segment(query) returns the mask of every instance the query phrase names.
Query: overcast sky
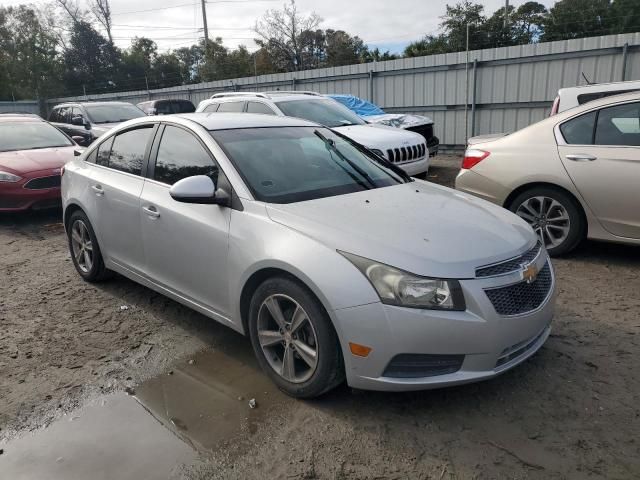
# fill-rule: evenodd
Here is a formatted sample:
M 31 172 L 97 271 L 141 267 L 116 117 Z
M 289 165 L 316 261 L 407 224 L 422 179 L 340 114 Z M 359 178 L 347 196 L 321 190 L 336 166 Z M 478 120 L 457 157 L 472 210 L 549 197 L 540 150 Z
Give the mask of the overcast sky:
M 333 0 L 297 0 L 298 9 L 304 13 L 317 12 L 323 19 L 322 28 L 342 29 L 351 34 L 360 36 L 367 44 L 396 52 L 401 52 L 406 44 L 428 33 L 436 33 L 447 3 L 454 4 L 457 0 Z M 121 47 L 128 47 L 133 36 L 144 36 L 154 39 L 162 51 L 186 46 L 202 37 L 202 15 L 200 0 L 111 0 L 114 38 L 116 44 Z M 233 48 L 244 43 L 251 51 L 255 50 L 251 28 L 257 19 L 268 9 L 282 7 L 284 0 L 210 0 L 207 4 L 207 13 L 210 37 L 221 36 L 226 47 Z M 504 5 L 504 0 L 484 0 L 485 14 L 489 14 Z M 31 2 L 23 0 L 0 0 L 0 4 L 5 6 Z M 511 0 L 510 4 L 518 6 L 526 0 Z M 537 0 L 548 6 L 554 2 L 550 0 Z M 87 0 L 79 0 L 80 5 L 87 5 Z M 35 3 L 50 2 L 54 0 L 40 0 Z

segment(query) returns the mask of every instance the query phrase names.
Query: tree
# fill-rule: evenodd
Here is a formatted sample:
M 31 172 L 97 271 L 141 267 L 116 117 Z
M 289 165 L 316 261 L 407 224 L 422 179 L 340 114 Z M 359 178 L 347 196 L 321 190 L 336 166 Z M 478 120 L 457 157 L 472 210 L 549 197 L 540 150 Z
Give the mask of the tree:
M 466 49 L 466 37 L 467 25 L 471 26 L 470 30 L 469 49 L 481 49 L 486 42 L 482 27 L 486 21 L 486 17 L 483 15 L 484 7 L 468 0 L 464 1 L 453 6 L 446 5 L 446 11 L 445 15 L 441 17 L 442 21 L 440 25 L 444 31 L 450 51 L 461 51 Z
M 285 4 L 283 10 L 269 10 L 255 23 L 254 32 L 260 37 L 254 40 L 260 47 L 265 49 L 272 59 L 273 64 L 285 71 L 292 71 L 303 70 L 307 67 L 303 53 L 304 46 L 300 39 L 303 32 L 316 30 L 322 19 L 315 13 L 304 16 L 299 13 L 295 0 L 291 0 L 289 4 Z
M 610 21 L 611 33 L 617 34 L 620 33 L 631 33 L 640 31 L 640 2 L 637 0 L 614 0 L 610 9 L 611 10 Z
M 326 66 L 331 67 L 359 63 L 368 50 L 362 39 L 356 36 L 353 37 L 341 30 L 333 30 L 329 29 L 325 31 L 326 45 Z
M 601 35 L 613 33 L 612 27 L 613 25 L 609 18 L 611 10 L 609 0 L 560 0 L 551 8 L 544 23 L 544 33 L 541 41 L 550 41 Z
M 92 13 L 98 22 L 104 27 L 108 37 L 110 43 L 113 44 L 111 11 L 110 7 L 109 0 L 91 0 L 90 7 Z
M 532 43 L 538 41 L 542 36 L 544 29 L 545 19 L 549 12 L 545 6 L 535 1 L 528 1 L 520 6 L 513 15 L 510 20 L 514 28 L 514 32 L 515 38 L 518 44 L 525 43 Z

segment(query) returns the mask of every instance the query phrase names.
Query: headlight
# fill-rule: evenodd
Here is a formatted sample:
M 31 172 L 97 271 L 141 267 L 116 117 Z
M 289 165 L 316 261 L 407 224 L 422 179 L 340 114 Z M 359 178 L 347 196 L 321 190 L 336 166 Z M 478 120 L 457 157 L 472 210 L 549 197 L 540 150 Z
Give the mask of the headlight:
M 0 171 L 0 182 L 17 182 L 21 180 L 22 178 L 18 176 L 8 172 Z
M 378 262 L 351 254 L 338 251 L 365 275 L 379 295 L 382 303 L 399 306 L 429 309 L 438 309 L 462 311 L 466 308 L 464 298 L 460 284 L 457 280 L 436 279 L 417 276 Z

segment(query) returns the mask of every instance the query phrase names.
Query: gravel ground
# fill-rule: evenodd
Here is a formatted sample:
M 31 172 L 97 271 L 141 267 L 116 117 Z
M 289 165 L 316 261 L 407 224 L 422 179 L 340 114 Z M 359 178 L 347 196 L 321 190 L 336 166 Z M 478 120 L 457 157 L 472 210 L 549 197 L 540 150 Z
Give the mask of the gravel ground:
M 222 447 L 203 454 L 202 461 L 183 470 L 183 478 L 329 478 L 333 479 L 414 478 L 454 479 L 488 478 L 640 478 L 640 355 L 640 248 L 587 242 L 569 257 L 555 260 L 560 291 L 552 335 L 540 352 L 521 366 L 493 380 L 455 388 L 406 394 L 354 392 L 344 386 L 316 401 L 285 401 L 256 427 L 241 430 Z M 41 426 L 99 394 L 124 389 L 167 370 L 174 362 L 207 347 L 239 346 L 239 358 L 245 357 L 250 346 L 239 335 L 121 276 L 95 287 L 80 280 L 69 259 L 59 211 L 0 218 L 0 440 Z M 457 171 L 459 157 L 437 157 L 427 179 L 450 186 Z

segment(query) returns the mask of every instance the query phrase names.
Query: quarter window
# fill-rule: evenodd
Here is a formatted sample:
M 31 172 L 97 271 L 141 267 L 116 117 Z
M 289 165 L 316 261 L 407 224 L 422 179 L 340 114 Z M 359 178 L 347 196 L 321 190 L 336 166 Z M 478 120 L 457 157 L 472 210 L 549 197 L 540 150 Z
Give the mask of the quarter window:
M 559 127 L 565 140 L 568 144 L 588 145 L 593 143 L 593 135 L 596 116 L 596 112 L 591 112 L 572 119 L 566 122 Z
M 262 103 L 258 102 L 251 101 L 247 103 L 247 112 L 252 113 L 265 114 L 274 115 L 275 113 L 270 107 Z
M 220 104 L 214 103 L 215 104 L 211 104 L 204 108 L 203 112 L 210 113 L 215 112 L 217 111 Z
M 640 146 L 640 103 L 632 103 L 604 108 L 599 111 L 595 135 L 595 145 L 604 145 Z
M 167 126 L 164 131 L 159 147 L 154 172 L 154 180 L 171 185 L 184 178 L 196 175 L 207 175 L 217 184 L 218 168 L 205 148 L 194 136 L 182 128 Z
M 104 166 L 109 166 L 109 158 L 114 139 L 114 137 L 110 137 L 110 138 L 103 142 L 98 148 L 98 152 L 96 162 L 96 164 Z
M 142 168 L 147 144 L 150 138 L 152 130 L 152 125 L 127 131 L 116 136 L 113 143 L 109 157 L 109 167 L 116 170 L 136 175 L 141 175 Z
M 243 111 L 244 103 L 243 101 L 239 102 L 229 102 L 221 103 L 218 112 L 241 112 Z

